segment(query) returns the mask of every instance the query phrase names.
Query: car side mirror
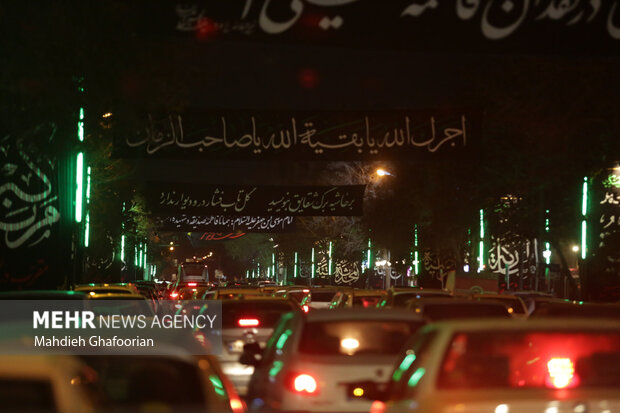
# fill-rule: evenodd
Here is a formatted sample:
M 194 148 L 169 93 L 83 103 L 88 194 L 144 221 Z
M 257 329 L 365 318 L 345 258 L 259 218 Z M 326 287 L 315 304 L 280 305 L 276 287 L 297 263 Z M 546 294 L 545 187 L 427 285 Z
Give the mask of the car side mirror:
M 246 343 L 243 348 L 243 352 L 238 360 L 242 364 L 256 367 L 260 364 L 261 360 L 262 350 L 260 346 L 256 341 L 252 343 Z

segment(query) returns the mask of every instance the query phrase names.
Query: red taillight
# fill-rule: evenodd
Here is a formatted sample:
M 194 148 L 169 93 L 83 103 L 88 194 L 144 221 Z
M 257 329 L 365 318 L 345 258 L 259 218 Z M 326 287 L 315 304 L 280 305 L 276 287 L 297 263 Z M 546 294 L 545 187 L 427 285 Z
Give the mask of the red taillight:
M 243 413 L 245 410 L 244 404 L 239 398 L 233 397 L 230 400 L 230 406 L 233 412 L 236 413 Z
M 241 327 L 256 327 L 260 324 L 258 319 L 239 319 L 238 321 L 238 325 Z
M 175 298 L 179 296 L 179 293 L 175 291 L 174 291 L 170 293 L 170 297 L 173 298 Z
M 303 304 L 302 309 L 304 313 L 308 313 L 309 311 L 309 307 L 308 305 L 304 305 Z
M 381 401 L 373 401 L 373 402 L 370 408 L 370 413 L 384 413 L 386 409 L 385 403 Z
M 317 383 L 315 379 L 311 375 L 305 374 L 301 374 L 294 376 L 292 386 L 294 391 L 301 393 L 310 394 L 314 394 L 317 390 Z
M 197 283 L 195 282 L 190 282 L 186 285 L 189 287 L 196 287 L 197 285 Z
M 559 389 L 573 387 L 577 385 L 577 378 L 575 375 L 574 364 L 570 358 L 553 358 L 548 361 L 547 366 L 549 377 L 546 383 L 551 387 Z

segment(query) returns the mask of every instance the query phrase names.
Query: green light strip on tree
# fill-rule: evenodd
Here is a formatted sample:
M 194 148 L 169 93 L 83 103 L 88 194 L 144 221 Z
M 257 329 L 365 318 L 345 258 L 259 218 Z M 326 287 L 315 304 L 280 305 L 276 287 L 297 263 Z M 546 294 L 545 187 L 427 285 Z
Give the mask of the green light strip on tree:
M 272 253 L 272 276 L 275 277 L 276 277 L 276 266 L 275 257 L 275 253 Z
M 332 261 L 333 263 L 332 256 L 332 251 L 333 245 L 332 241 L 329 242 L 328 261 L 328 274 L 331 275 L 332 275 Z
M 546 264 L 550 264 L 551 260 L 551 256 L 550 243 L 546 241 L 545 246 L 545 252 L 544 256 Z M 550 219 L 547 217 L 545 221 L 545 232 L 549 234 L 550 228 Z M 550 211 L 546 209 L 545 213 L 548 215 Z
M 586 259 L 587 238 L 587 225 L 586 220 L 582 220 L 582 224 L 581 233 L 582 231 L 581 238 L 581 257 L 582 259 Z
M 296 278 L 298 275 L 298 252 L 295 252 L 294 255 L 294 277 Z
M 142 268 L 146 269 L 147 267 L 147 244 L 145 241 L 144 246 L 144 267 Z
M 90 199 L 90 191 L 91 173 L 91 169 L 90 165 L 87 169 L 87 173 L 86 196 L 86 206 L 87 204 L 86 220 L 84 238 L 84 246 L 87 247 L 89 246 L 90 224 L 90 215 L 89 211 Z
M 586 260 L 587 252 L 587 224 L 586 220 L 587 216 L 588 194 L 588 178 L 584 177 L 582 197 L 582 217 L 581 240 L 581 258 Z
M 418 251 L 419 242 L 418 237 L 418 226 L 416 223 L 414 226 L 414 249 L 413 258 L 414 274 L 417 275 L 419 274 L 419 270 Z
M 78 129 L 78 138 L 80 142 L 84 142 L 84 108 L 82 107 L 81 106 L 79 114 Z
M 371 245 L 371 240 L 369 237 L 368 241 L 367 258 L 367 268 L 370 269 L 371 269 L 371 257 L 372 259 L 371 250 L 372 243 Z
M 479 255 L 479 271 L 482 271 L 484 268 L 484 262 L 485 264 L 484 255 L 485 252 L 484 243 L 485 232 L 484 227 L 484 210 L 480 208 L 480 232 Z
M 137 247 L 138 246 L 134 245 L 134 266 L 136 266 L 137 268 L 138 262 L 138 252 Z
M 122 235 L 121 238 L 121 248 L 120 255 L 121 261 L 124 261 L 125 259 L 125 235 Z
M 313 279 L 315 276 L 315 251 L 314 246 L 311 251 L 311 278 Z
M 76 187 L 75 210 L 75 220 L 78 224 L 82 222 L 83 198 L 83 176 L 84 156 L 82 152 L 77 154 L 76 165 Z
M 90 221 L 89 217 L 89 213 L 87 213 L 86 216 L 85 228 L 84 241 L 84 246 L 87 247 L 89 246 L 89 225 Z

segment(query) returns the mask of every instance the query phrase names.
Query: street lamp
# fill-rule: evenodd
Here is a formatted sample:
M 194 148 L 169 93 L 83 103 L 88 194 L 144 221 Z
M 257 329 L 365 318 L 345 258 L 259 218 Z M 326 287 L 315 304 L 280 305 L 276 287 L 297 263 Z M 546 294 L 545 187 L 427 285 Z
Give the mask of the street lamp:
M 388 175 L 390 176 L 394 176 L 393 174 L 388 171 L 385 170 L 381 168 L 380 168 L 376 170 L 376 174 L 381 177 Z

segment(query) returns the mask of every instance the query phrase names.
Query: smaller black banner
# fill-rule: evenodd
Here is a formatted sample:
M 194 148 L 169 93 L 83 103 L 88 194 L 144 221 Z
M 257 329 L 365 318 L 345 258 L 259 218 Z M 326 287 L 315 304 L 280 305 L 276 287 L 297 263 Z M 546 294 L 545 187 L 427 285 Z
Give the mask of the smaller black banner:
M 184 214 L 176 216 L 157 217 L 157 223 L 160 229 L 166 231 L 197 232 L 240 232 L 247 233 L 266 232 L 270 233 L 287 232 L 291 232 L 296 229 L 295 220 L 293 216 L 286 216 L 282 217 L 278 216 L 231 216 L 215 215 L 207 216 L 187 215 Z
M 186 214 L 207 215 L 205 214 L 224 215 L 294 216 L 358 216 L 363 214 L 363 201 L 365 185 L 332 186 L 229 186 L 201 185 L 177 183 L 150 183 L 147 188 L 157 188 L 146 191 L 147 202 L 151 211 L 158 215 L 170 216 Z

